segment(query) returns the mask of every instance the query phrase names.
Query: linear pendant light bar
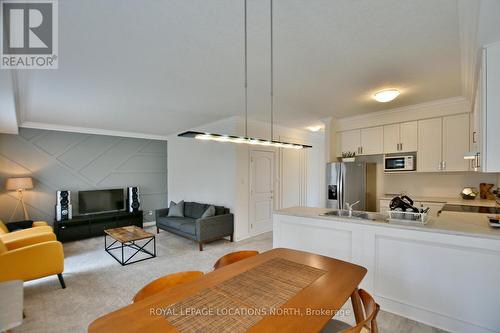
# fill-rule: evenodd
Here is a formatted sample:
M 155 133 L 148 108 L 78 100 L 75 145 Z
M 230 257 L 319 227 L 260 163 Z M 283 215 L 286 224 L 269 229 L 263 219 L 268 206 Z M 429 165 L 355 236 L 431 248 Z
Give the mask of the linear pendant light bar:
M 179 137 L 192 138 L 200 140 L 209 141 L 223 142 L 234 143 L 239 143 L 253 145 L 257 145 L 280 148 L 290 148 L 295 149 L 312 148 L 312 146 L 308 145 L 268 140 L 237 136 L 226 135 L 210 133 L 206 133 L 193 131 L 187 131 L 182 133 L 178 134 Z
M 244 0 L 244 63 L 245 67 L 244 72 L 245 76 L 244 81 L 244 86 L 245 92 L 244 96 L 245 112 L 245 136 L 236 136 L 220 134 L 208 133 L 193 131 L 188 131 L 178 134 L 179 137 L 192 138 L 199 140 L 233 143 L 240 143 L 244 144 L 265 146 L 270 147 L 296 149 L 313 148 L 309 145 L 300 144 L 278 141 L 274 141 L 274 69 L 273 36 L 273 0 L 270 0 L 270 12 L 271 26 L 270 30 L 271 54 L 271 68 L 270 72 L 271 86 L 270 94 L 271 100 L 271 127 L 270 140 L 248 137 L 248 63 L 247 58 L 248 54 L 247 47 L 247 0 Z

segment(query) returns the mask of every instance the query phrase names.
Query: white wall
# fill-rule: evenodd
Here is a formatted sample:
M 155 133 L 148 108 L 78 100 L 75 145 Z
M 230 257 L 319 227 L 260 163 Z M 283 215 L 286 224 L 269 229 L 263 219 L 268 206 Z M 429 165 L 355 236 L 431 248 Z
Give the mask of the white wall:
M 177 201 L 182 200 L 217 204 L 227 206 L 235 215 L 235 239 L 240 240 L 251 236 L 248 219 L 249 189 L 249 153 L 253 146 L 225 143 L 205 142 L 171 135 L 168 139 L 169 154 L 168 165 L 168 182 L 169 200 Z M 324 133 L 312 133 L 301 130 L 279 127 L 275 127 L 275 139 L 289 140 L 299 143 L 306 143 L 312 145 L 313 149 L 301 150 L 300 153 L 307 162 L 305 168 L 301 165 L 299 160 L 293 158 L 284 160 L 285 175 L 295 175 L 298 168 L 302 172 L 307 185 L 299 191 L 298 189 L 290 190 L 285 194 L 289 203 L 297 199 L 300 203 L 319 207 L 324 206 L 325 196 L 325 168 Z M 231 117 L 194 129 L 206 132 L 234 135 L 244 135 L 244 121 L 239 117 Z M 260 122 L 251 121 L 248 125 L 248 136 L 269 139 L 269 124 Z M 279 178 L 280 174 L 279 166 L 281 154 L 276 149 L 276 190 L 281 189 L 280 182 L 284 184 L 283 188 L 294 188 L 291 184 L 300 181 L 291 177 Z M 276 198 L 275 208 L 280 209 L 281 192 Z M 283 154 L 297 154 L 299 151 L 294 150 Z
M 490 44 L 491 43 L 500 41 L 500 26 L 499 22 L 500 12 L 500 1 L 496 0 L 481 0 L 480 9 L 479 20 L 478 37 L 480 45 Z
M 11 72 L 3 71 L 2 75 L 0 75 L 0 133 L 13 134 L 18 134 L 18 122 L 17 118 L 15 101 L 14 97 L 14 93 L 12 81 Z
M 325 207 L 325 168 L 326 163 L 325 158 L 324 132 L 312 133 L 307 131 L 275 126 L 274 131 L 274 139 L 285 141 L 312 145 L 314 148 L 297 151 L 282 149 L 281 153 L 271 147 L 266 150 L 276 151 L 276 183 L 275 210 L 293 205 L 306 205 L 320 207 Z M 241 239 L 251 236 L 248 219 L 249 187 L 249 160 L 250 150 L 256 148 L 246 145 L 237 145 L 237 155 L 236 210 L 242 213 L 236 218 L 235 228 L 237 232 L 236 239 Z M 270 139 L 270 124 L 257 121 L 248 121 L 248 136 L 266 139 Z M 237 135 L 245 135 L 244 119 L 237 117 Z M 296 178 L 303 176 L 303 187 L 301 187 L 301 179 Z
M 176 202 L 181 200 L 215 204 L 226 206 L 233 211 L 235 207 L 235 189 L 234 182 L 236 171 L 236 146 L 229 144 L 223 144 L 173 136 L 168 138 L 169 157 L 168 161 L 169 179 L 168 177 L 169 199 Z M 225 133 L 233 125 L 229 122 L 221 122 L 204 127 L 207 131 Z

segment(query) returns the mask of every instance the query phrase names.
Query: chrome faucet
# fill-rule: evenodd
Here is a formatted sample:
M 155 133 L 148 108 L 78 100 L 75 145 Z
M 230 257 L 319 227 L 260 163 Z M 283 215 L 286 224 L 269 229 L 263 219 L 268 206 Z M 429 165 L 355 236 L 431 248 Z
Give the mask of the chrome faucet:
M 352 216 L 353 208 L 355 205 L 359 204 L 360 201 L 359 200 L 351 204 L 347 202 L 345 203 L 348 211 L 349 211 L 349 216 Z

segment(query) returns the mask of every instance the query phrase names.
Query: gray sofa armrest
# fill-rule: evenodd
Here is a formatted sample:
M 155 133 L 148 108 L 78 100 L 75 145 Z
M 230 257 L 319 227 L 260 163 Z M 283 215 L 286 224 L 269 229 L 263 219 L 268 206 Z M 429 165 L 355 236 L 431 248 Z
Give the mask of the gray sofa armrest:
M 202 219 L 196 219 L 196 236 L 198 241 L 201 242 L 208 241 L 227 236 L 232 236 L 234 229 L 234 214 L 226 214 L 222 215 L 218 215 Z
M 169 209 L 167 208 L 162 208 L 164 209 L 159 209 L 155 211 L 155 217 L 157 222 L 160 217 L 164 217 L 168 215 L 168 213 Z

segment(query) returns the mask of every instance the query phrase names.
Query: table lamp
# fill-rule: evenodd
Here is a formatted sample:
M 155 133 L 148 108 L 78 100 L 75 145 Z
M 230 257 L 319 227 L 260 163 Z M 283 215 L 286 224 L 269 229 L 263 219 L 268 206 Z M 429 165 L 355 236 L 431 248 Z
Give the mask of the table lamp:
M 24 216 L 25 220 L 29 220 L 29 215 L 24 202 L 23 198 L 23 194 L 24 190 L 28 190 L 33 188 L 33 182 L 31 177 L 24 177 L 20 178 L 8 178 L 6 184 L 6 190 L 14 190 L 18 192 L 18 201 L 16 206 L 9 220 L 11 222 L 20 204 L 21 204 L 24 212 Z

